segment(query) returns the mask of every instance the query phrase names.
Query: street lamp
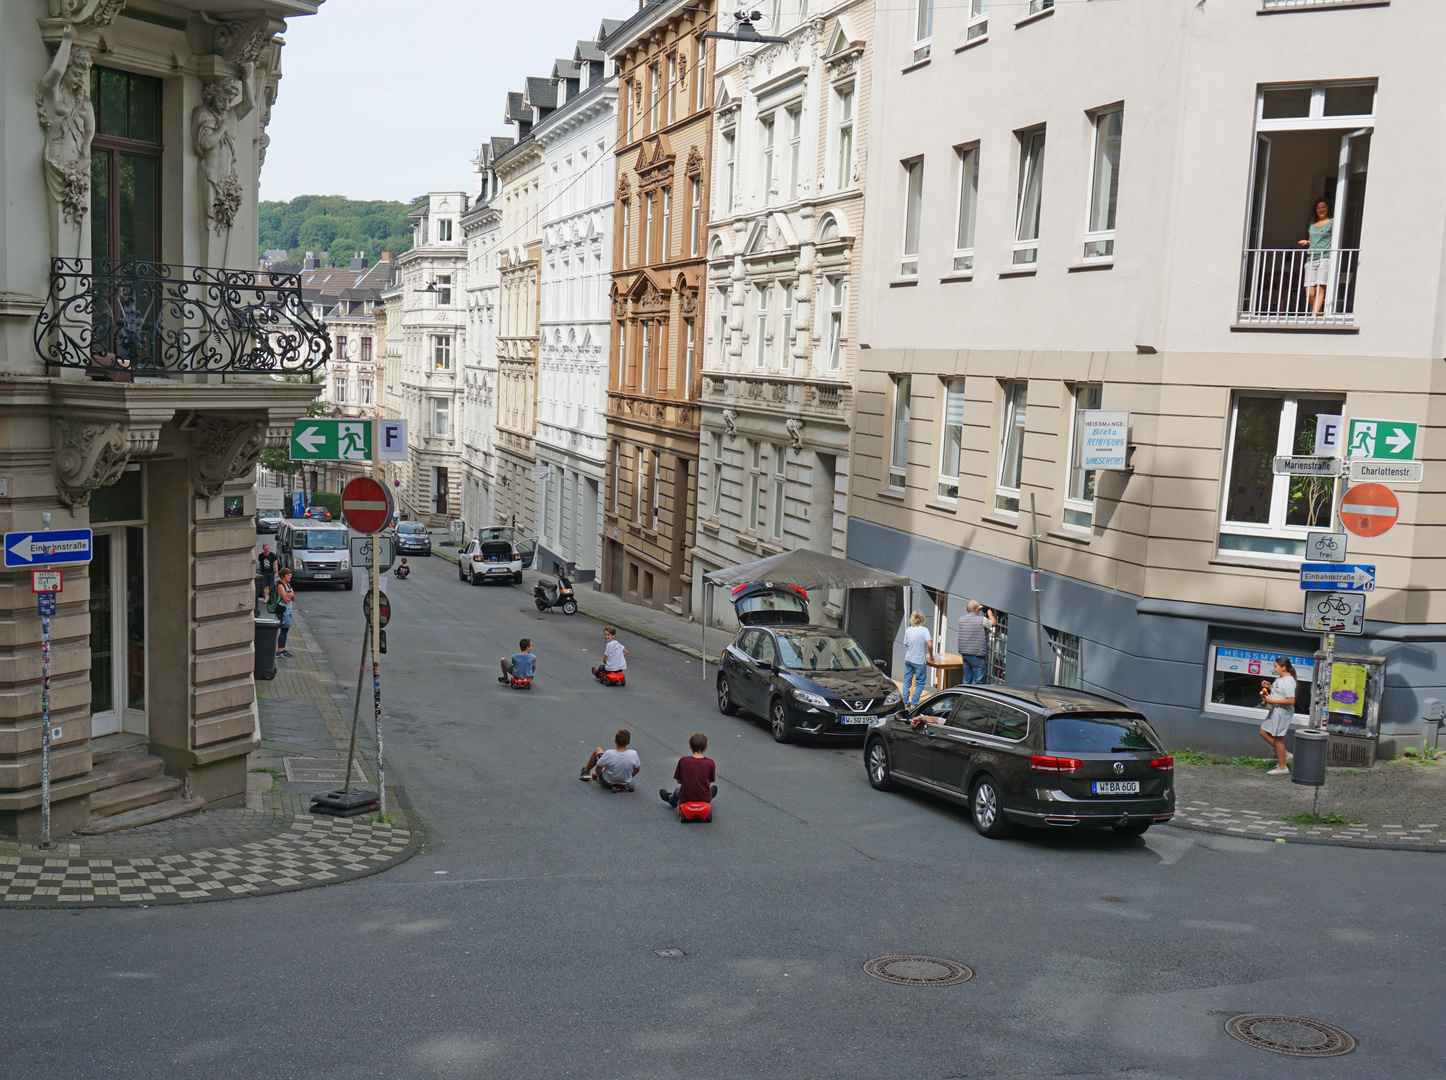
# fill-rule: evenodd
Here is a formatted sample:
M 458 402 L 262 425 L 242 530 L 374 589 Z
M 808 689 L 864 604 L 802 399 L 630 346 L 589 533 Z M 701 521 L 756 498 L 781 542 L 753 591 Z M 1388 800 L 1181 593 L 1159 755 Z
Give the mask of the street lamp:
M 733 32 L 713 31 L 706 32 L 701 36 L 706 39 L 730 40 L 748 44 L 773 43 L 788 43 L 787 37 L 770 36 L 759 34 L 753 24 L 764 17 L 760 11 L 739 10 L 734 14 L 735 28 Z

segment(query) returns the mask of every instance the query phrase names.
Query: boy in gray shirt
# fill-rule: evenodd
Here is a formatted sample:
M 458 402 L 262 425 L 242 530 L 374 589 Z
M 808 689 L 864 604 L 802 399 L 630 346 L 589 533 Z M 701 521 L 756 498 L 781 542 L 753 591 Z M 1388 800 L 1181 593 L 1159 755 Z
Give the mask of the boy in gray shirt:
M 641 772 L 640 758 L 636 751 L 629 748 L 631 737 L 628 729 L 619 729 L 615 735 L 615 748 L 607 750 L 600 748 L 594 749 L 578 778 L 583 781 L 594 780 L 615 791 L 633 791 L 633 778 Z

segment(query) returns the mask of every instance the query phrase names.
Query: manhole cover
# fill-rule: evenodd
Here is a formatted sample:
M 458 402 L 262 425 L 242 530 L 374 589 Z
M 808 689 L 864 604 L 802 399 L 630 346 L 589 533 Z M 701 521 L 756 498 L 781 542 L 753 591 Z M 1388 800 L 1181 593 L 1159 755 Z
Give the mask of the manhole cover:
M 1338 1056 L 1351 1052 L 1355 1047 L 1355 1040 L 1347 1032 L 1312 1018 L 1267 1014 L 1246 1014 L 1233 1017 L 1225 1025 L 1227 1034 L 1254 1047 L 1283 1055 L 1316 1058 Z
M 942 986 L 962 983 L 972 978 L 973 972 L 968 967 L 953 961 L 941 958 L 913 955 L 894 955 L 876 958 L 868 961 L 863 966 L 866 974 L 881 980 L 902 985 L 919 986 Z

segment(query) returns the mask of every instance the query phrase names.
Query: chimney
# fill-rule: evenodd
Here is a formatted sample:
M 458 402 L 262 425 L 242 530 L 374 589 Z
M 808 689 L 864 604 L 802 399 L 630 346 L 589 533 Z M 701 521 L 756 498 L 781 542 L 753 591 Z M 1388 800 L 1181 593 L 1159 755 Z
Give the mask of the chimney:
M 392 258 L 392 252 L 384 252 L 380 257 L 380 261 L 385 262 L 390 262 Z
M 308 271 L 319 269 L 319 263 L 314 251 L 306 251 L 303 264 L 303 270 Z
M 365 252 L 355 252 L 353 258 L 351 259 L 349 268 L 351 271 L 358 272 L 366 269 Z

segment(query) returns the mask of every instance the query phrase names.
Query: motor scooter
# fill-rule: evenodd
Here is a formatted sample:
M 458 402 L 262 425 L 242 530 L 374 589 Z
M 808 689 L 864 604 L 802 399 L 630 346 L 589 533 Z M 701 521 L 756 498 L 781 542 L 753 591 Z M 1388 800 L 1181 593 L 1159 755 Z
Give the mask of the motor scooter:
M 534 601 L 538 612 L 546 612 L 553 608 L 560 608 L 567 615 L 576 614 L 578 607 L 572 583 L 564 573 L 559 573 L 556 582 L 544 579 L 536 583 L 534 590 Z

